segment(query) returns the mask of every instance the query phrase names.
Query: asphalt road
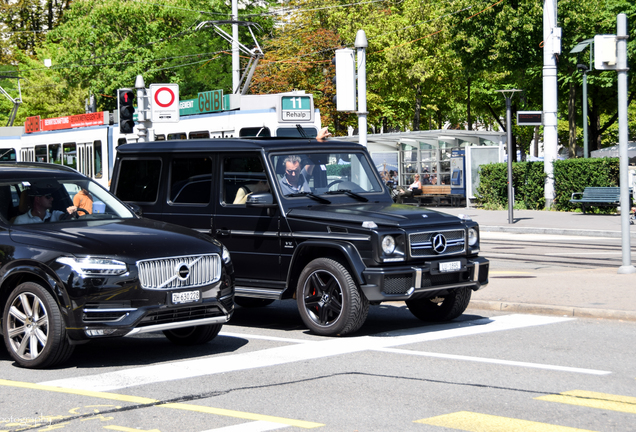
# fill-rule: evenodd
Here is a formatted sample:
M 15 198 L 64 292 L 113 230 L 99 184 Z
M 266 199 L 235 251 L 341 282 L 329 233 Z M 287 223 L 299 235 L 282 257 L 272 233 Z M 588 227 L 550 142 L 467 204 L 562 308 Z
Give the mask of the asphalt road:
M 449 324 L 423 325 L 400 303 L 372 307 L 368 321 L 360 333 L 348 338 L 327 338 L 311 335 L 304 329 L 293 302 L 285 301 L 258 310 L 238 309 L 232 321 L 215 340 L 201 347 L 177 348 L 160 335 L 99 341 L 78 347 L 70 362 L 59 369 L 39 371 L 20 369 L 13 365 L 5 351 L 0 349 L 0 430 L 125 431 L 141 430 L 167 432 L 300 430 L 345 431 L 430 431 L 460 430 L 481 432 L 521 430 L 562 431 L 632 431 L 636 413 L 636 345 L 631 343 L 636 327 L 634 323 L 474 311 Z

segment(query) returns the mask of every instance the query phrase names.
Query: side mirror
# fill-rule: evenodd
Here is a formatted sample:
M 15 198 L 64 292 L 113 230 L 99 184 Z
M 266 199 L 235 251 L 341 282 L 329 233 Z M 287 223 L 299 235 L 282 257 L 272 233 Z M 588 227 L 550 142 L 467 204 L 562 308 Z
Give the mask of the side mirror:
M 276 207 L 276 204 L 274 203 L 274 199 L 272 194 L 268 192 L 264 192 L 260 193 L 252 193 L 247 196 L 246 205 L 248 207 L 263 207 L 267 208 L 272 207 Z
M 142 209 L 139 205 L 131 203 L 127 203 L 128 207 L 131 209 L 134 214 L 140 217 L 144 216 L 143 215 Z

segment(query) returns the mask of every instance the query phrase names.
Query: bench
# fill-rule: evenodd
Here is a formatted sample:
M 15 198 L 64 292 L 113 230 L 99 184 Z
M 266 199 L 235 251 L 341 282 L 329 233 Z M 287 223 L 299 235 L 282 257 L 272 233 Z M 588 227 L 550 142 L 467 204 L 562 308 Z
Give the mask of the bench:
M 581 204 L 582 212 L 586 214 L 586 207 L 590 206 L 605 207 L 616 207 L 620 206 L 620 187 L 586 187 L 583 192 L 572 193 L 570 202 L 574 204 Z M 630 198 L 630 209 L 632 204 L 632 191 L 631 187 L 629 192 Z M 574 198 L 578 196 L 581 198 Z
M 419 193 L 411 197 L 418 202 L 418 207 L 425 204 L 435 204 L 435 206 L 439 206 L 442 202 L 446 202 L 451 205 L 455 205 L 455 200 L 460 201 L 464 197 L 460 195 L 451 195 L 451 185 L 422 185 Z

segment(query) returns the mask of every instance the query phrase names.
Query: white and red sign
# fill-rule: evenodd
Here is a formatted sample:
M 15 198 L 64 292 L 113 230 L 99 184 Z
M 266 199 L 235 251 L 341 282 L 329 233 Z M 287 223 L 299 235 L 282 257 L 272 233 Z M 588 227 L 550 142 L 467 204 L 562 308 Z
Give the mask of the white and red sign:
M 75 128 L 92 126 L 108 124 L 106 112 L 98 112 L 94 113 L 90 113 L 53 118 L 48 118 L 42 119 L 38 116 L 32 117 L 28 117 L 25 122 L 25 133 L 31 133 L 36 132 Z
M 151 117 L 152 122 L 162 123 L 179 121 L 179 88 L 178 84 L 150 84 L 150 95 Z

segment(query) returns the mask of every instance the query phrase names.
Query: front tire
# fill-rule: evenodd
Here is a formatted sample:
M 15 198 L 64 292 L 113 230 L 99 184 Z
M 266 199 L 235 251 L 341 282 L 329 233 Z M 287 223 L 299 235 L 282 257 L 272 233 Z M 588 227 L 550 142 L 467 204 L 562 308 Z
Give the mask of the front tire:
M 319 258 L 310 262 L 303 270 L 299 279 L 296 295 L 299 312 L 304 323 L 314 333 L 327 336 L 343 335 L 354 332 L 360 328 L 366 319 L 369 308 L 369 303 L 367 299 L 359 290 L 349 271 L 341 264 L 333 259 L 325 258 Z
M 58 305 L 50 293 L 38 283 L 26 282 L 16 287 L 9 297 L 3 312 L 3 331 L 5 344 L 10 355 L 20 366 L 28 368 L 46 368 L 66 361 L 75 349 L 68 341 L 65 325 Z
M 222 324 L 214 324 L 208 325 L 187 327 L 178 329 L 166 330 L 163 331 L 164 335 L 174 344 L 182 346 L 189 346 L 207 343 L 216 337 L 222 328 Z
M 472 291 L 470 288 L 464 287 L 452 291 L 444 297 L 440 297 L 412 300 L 408 300 L 405 302 L 412 314 L 422 321 L 431 322 L 439 322 L 448 321 L 456 318 L 463 314 L 467 307 L 470 301 Z

